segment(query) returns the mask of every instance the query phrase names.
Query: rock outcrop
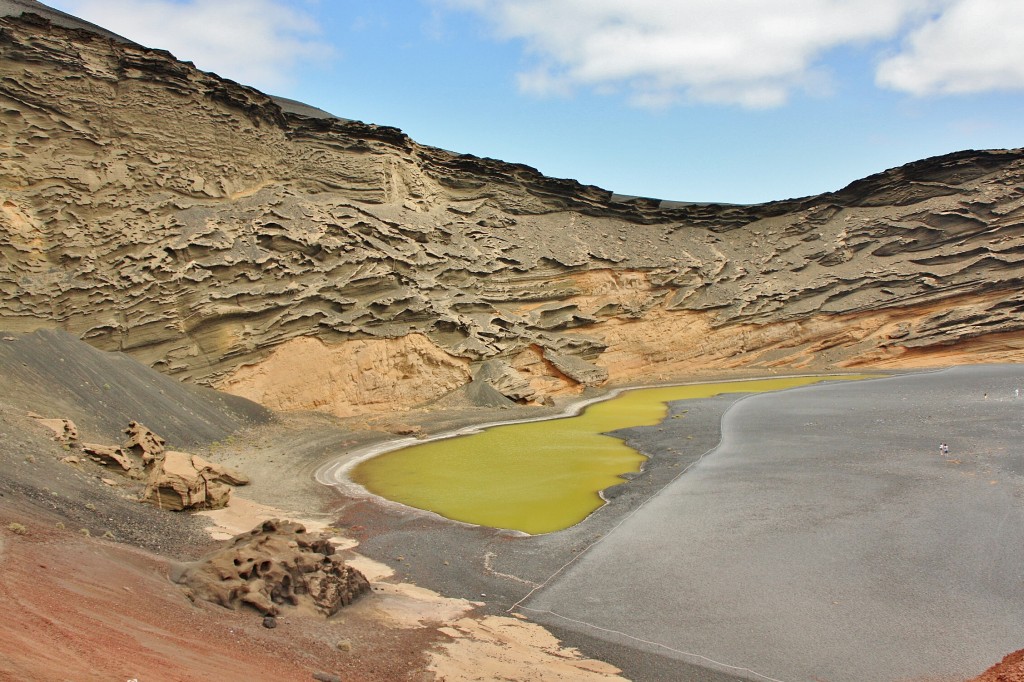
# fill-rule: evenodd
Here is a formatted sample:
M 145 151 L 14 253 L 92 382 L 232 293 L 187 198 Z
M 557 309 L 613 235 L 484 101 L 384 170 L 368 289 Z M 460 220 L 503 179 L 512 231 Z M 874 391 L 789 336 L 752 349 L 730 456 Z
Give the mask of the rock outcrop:
M 249 478 L 241 472 L 188 453 L 166 450 L 164 439 L 137 421 L 132 421 L 122 432 L 129 437 L 124 445 L 80 443 L 83 455 L 104 466 L 113 465 L 115 471 L 130 478 L 148 480 L 141 500 L 166 510 L 215 509 L 228 505 L 232 486 L 243 486 L 249 484 Z M 55 433 L 55 439 L 70 447 L 78 445 L 79 434 L 74 423 L 66 419 L 47 419 L 31 414 L 37 421 Z M 79 457 L 69 456 L 63 461 L 76 464 L 81 461 Z
M 143 500 L 164 509 L 175 511 L 191 509 L 216 509 L 224 507 L 229 503 L 232 485 L 243 485 L 248 483 L 248 479 L 242 475 L 219 465 L 213 464 L 196 455 L 174 451 L 167 451 L 151 465 Z
M 247 605 L 266 616 L 277 615 L 283 605 L 297 606 L 304 603 L 329 617 L 371 588 L 364 575 L 348 565 L 339 557 L 326 537 L 318 534 L 309 534 L 301 524 L 271 519 L 248 533 L 236 536 L 227 547 L 182 570 L 175 580 L 187 589 L 190 598 L 208 601 L 232 609 Z
M 454 394 L 532 402 L 602 383 L 661 379 L 721 369 L 928 365 L 969 357 L 973 362 L 1019 360 L 1024 349 L 1024 150 L 970 151 L 929 159 L 868 177 L 834 193 L 752 206 L 676 203 L 629 197 L 541 174 L 533 168 L 421 146 L 396 129 L 302 113 L 250 88 L 199 71 L 166 53 L 27 15 L 0 18 L 0 196 L 0 327 L 16 331 L 60 327 L 102 349 L 119 350 L 174 377 L 227 390 L 276 408 L 319 409 L 345 414 L 406 407 Z M 465 390 L 484 365 L 486 389 Z
M 136 421 L 131 421 L 124 430 L 124 434 L 129 438 L 123 447 L 141 459 L 143 466 L 148 467 L 164 454 L 166 443 L 165 439 L 156 434 L 144 425 Z
M 118 446 L 87 443 L 82 443 L 82 450 L 86 455 L 103 464 L 114 464 L 120 467 L 122 471 L 130 475 L 134 474 L 141 476 L 138 472 L 142 470 L 139 462 L 134 462 L 128 453 Z
M 69 419 L 57 418 L 46 418 L 31 412 L 29 416 L 37 421 L 37 423 L 53 432 L 53 439 L 61 444 L 70 446 L 79 442 L 80 436 L 78 429 L 75 423 Z

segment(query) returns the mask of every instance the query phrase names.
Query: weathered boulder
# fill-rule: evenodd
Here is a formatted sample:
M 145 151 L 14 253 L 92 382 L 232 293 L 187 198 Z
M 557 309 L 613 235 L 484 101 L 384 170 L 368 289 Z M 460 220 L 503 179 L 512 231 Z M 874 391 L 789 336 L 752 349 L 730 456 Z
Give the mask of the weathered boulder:
M 230 499 L 231 487 L 222 481 L 219 474 L 210 468 L 210 464 L 198 457 L 183 452 L 166 451 L 161 459 L 155 461 L 151 469 L 143 500 L 164 509 L 178 511 L 186 509 L 215 509 L 225 507 Z
M 77 427 L 74 422 L 68 419 L 56 418 L 46 418 L 30 412 L 29 416 L 34 419 L 41 425 L 51 430 L 54 434 L 54 440 L 66 445 L 77 443 L 79 439 L 79 433 Z
M 265 616 L 276 616 L 283 605 L 307 605 L 328 616 L 332 615 L 370 589 L 369 583 L 363 574 L 348 565 L 338 556 L 325 535 L 307 533 L 303 525 L 289 521 L 271 520 L 265 522 L 248 533 L 236 536 L 229 545 L 182 569 L 173 579 L 186 588 L 190 598 L 212 602 L 233 609 L 246 604 Z
M 513 401 L 523 402 L 536 398 L 536 391 L 525 377 L 507 362 L 502 360 L 493 359 L 482 362 L 473 378 L 474 382 L 486 383 L 502 395 Z
M 89 443 L 83 443 L 82 448 L 83 452 L 105 463 L 113 463 L 119 466 L 123 471 L 128 472 L 138 468 L 135 463 L 131 458 L 122 448 L 111 445 L 105 445 Z
M 124 432 L 128 437 L 125 448 L 141 458 L 144 466 L 149 466 L 165 452 L 165 440 L 137 421 L 131 421 Z
M 192 455 L 192 464 L 199 473 L 211 481 L 215 481 L 228 484 L 234 486 L 243 486 L 250 484 L 250 479 L 244 474 L 235 469 L 218 464 L 210 462 L 197 455 Z
M 423 433 L 423 428 L 421 425 L 417 425 L 401 422 L 392 424 L 386 428 L 390 433 L 403 436 L 412 436 L 410 435 L 421 436 Z

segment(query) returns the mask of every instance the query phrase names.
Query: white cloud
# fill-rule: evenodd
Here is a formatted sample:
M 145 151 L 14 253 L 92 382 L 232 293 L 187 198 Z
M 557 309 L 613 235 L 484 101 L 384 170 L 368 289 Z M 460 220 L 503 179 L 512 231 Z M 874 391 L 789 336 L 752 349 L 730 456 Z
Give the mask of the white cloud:
M 1024 3 L 1019 0 L 956 0 L 946 11 L 909 33 L 903 52 L 880 62 L 876 80 L 879 85 L 917 95 L 978 93 L 993 90 L 1024 88 Z
M 198 68 L 215 72 L 222 76 L 273 93 L 287 87 L 292 73 L 304 62 L 327 59 L 332 53 L 330 46 L 318 39 L 319 27 L 311 17 L 285 0 L 66 0 L 60 5 L 67 11 L 146 46 L 169 50 L 180 59 L 194 62 Z
M 447 0 L 448 4 L 481 13 L 492 21 L 503 38 L 521 40 L 534 63 L 519 79 L 522 90 L 535 93 L 562 93 L 578 87 L 622 86 L 636 105 L 663 105 L 680 100 L 734 104 L 749 107 L 771 107 L 783 104 L 795 90 L 816 92 L 829 82 L 820 69 L 823 54 L 837 47 L 894 39 L 913 19 L 921 19 L 948 0 L 630 0 Z

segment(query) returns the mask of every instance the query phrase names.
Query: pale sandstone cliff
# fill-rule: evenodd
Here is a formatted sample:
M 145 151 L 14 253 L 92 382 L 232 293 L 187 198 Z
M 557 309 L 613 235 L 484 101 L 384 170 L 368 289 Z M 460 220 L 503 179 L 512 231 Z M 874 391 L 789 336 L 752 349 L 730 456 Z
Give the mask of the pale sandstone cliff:
M 1020 360 L 1024 351 L 1021 284 L 1024 223 L 1024 150 L 961 152 L 886 171 L 826 195 L 753 206 L 682 204 L 618 197 L 596 187 L 545 177 L 532 168 L 423 147 L 393 128 L 285 112 L 277 102 L 254 90 L 199 71 L 163 52 L 28 16 L 0 18 L 0 329 L 62 328 L 103 349 L 119 350 L 178 378 L 218 387 L 278 408 L 320 408 L 343 414 L 416 404 L 452 393 L 476 377 L 515 401 L 536 401 L 591 385 L 662 379 L 724 369 L 921 366 L 969 358 L 974 362 Z

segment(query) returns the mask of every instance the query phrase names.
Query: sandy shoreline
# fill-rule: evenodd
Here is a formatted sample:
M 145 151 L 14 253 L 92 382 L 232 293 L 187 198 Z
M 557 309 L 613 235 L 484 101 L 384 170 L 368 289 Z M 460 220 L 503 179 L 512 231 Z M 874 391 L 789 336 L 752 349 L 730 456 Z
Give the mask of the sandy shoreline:
M 660 451 L 670 449 L 635 440 L 640 434 L 657 434 L 657 425 L 614 434 L 649 457 L 643 472 L 623 484 L 607 499 L 607 503 L 577 526 L 538 537 L 457 523 L 394 503 L 383 503 L 367 493 L 363 505 L 349 500 L 341 503 L 339 524 L 361 527 L 371 523 L 378 527 L 362 543 L 359 551 L 395 567 L 397 578 L 413 581 L 447 595 L 482 601 L 480 611 L 493 616 L 503 616 L 574 560 L 650 497 L 681 474 L 680 470 L 698 459 L 718 445 L 720 415 L 743 394 L 730 394 L 688 402 L 688 422 L 696 427 L 697 435 L 685 443 L 689 446 L 664 458 Z M 606 400 L 626 390 L 652 388 L 657 386 L 625 387 L 566 408 L 555 415 L 541 416 L 547 419 L 571 416 L 596 400 Z M 585 653 L 605 659 L 603 646 L 592 650 L 585 638 L 551 628 L 572 645 L 585 645 Z M 473 431 L 497 423 L 522 421 L 505 419 L 485 421 L 453 429 L 449 433 Z M 680 671 L 680 662 L 666 659 L 664 668 Z M 388 445 L 374 444 L 360 452 L 382 451 Z M 456 557 L 451 563 L 436 560 L 438 556 Z M 712 380 L 696 380 L 685 384 L 716 383 Z M 693 675 L 706 675 L 699 667 L 693 667 Z M 317 470 L 339 465 L 335 460 Z M 708 677 L 719 681 L 733 677 Z M 745 377 L 751 380 L 776 377 Z M 400 439 L 407 442 L 421 442 L 417 439 Z M 415 525 L 415 532 L 410 532 L 409 524 Z
M 388 628 L 435 630 L 442 639 L 428 654 L 428 670 L 443 680 L 509 679 L 594 682 L 623 679 L 614 665 L 584 656 L 576 649 L 564 646 L 546 629 L 517 615 L 508 616 L 477 614 L 484 602 L 446 596 L 424 587 L 396 579 L 395 570 L 386 563 L 359 554 L 359 541 L 346 535 L 335 534 L 330 538 L 337 551 L 343 553 L 347 563 L 363 573 L 372 584 L 372 592 L 341 613 L 336 619 L 342 622 L 353 613 L 369 614 Z M 198 513 L 214 522 L 206 529 L 214 540 L 225 540 L 244 532 L 271 518 L 286 518 L 304 524 L 309 531 L 332 534 L 339 531 L 321 519 L 307 518 L 236 495 L 227 508 Z
M 267 428 L 241 437 L 215 454 L 224 462 L 243 468 L 256 463 L 255 484 L 235 499 L 236 510 L 204 514 L 219 523 L 218 537 L 251 527 L 269 517 L 284 516 L 338 531 L 335 541 L 352 564 L 367 571 L 383 590 L 376 591 L 373 601 L 404 614 L 398 619 L 406 625 L 432 623 L 439 609 L 459 618 L 441 627 L 452 638 L 432 660 L 432 671 L 448 680 L 480 679 L 479 659 L 507 660 L 511 649 L 515 651 L 515 668 L 532 672 L 529 679 L 616 679 L 618 667 L 585 656 L 600 656 L 601 650 L 577 652 L 572 641 L 560 647 L 550 634 L 512 612 L 514 605 L 554 576 L 569 561 L 607 532 L 620 518 L 662 487 L 680 473 L 651 453 L 643 471 L 580 524 L 542 537 L 463 524 L 381 499 L 357 487 L 323 483 L 367 457 L 426 440 L 417 438 L 388 438 L 387 432 L 323 436 L 336 426 L 331 419 L 315 415 L 291 415 L 269 429 L 275 437 L 265 438 Z M 558 411 L 536 416 L 534 407 L 519 409 L 520 418 L 503 418 L 509 410 L 471 411 L 453 415 L 453 427 L 428 435 L 430 439 L 454 437 L 497 425 L 571 417 L 595 402 L 611 399 L 629 390 L 718 382 L 719 378 L 664 384 L 621 387 L 562 406 Z M 717 445 L 720 413 L 738 397 L 701 400 L 709 408 L 704 418 L 691 413 L 691 422 L 701 422 L 702 437 L 693 441 L 690 460 L 698 458 Z M 320 434 L 312 443 L 302 442 L 306 464 L 285 474 L 277 470 L 279 456 L 307 433 Z M 416 423 L 419 416 L 427 427 L 438 424 L 436 412 L 397 415 L 403 423 Z M 358 438 L 365 442 L 339 458 L 326 451 Z M 324 495 L 311 496 L 300 483 L 302 471 Z M 259 484 L 259 479 L 278 482 L 273 488 Z M 505 673 L 496 668 L 488 673 L 494 679 Z M 631 433 L 616 434 L 628 442 Z M 380 612 L 384 621 L 394 620 Z
M 570 401 L 557 413 L 538 416 L 526 416 L 509 419 L 484 421 L 419 437 L 406 437 L 387 440 L 348 452 L 324 463 L 314 473 L 315 480 L 324 485 L 336 488 L 343 494 L 370 497 L 384 505 L 401 504 L 376 495 L 351 479 L 349 475 L 353 468 L 372 458 L 411 446 L 475 434 L 494 427 L 565 419 L 577 416 L 591 405 L 612 400 L 627 392 L 653 389 L 703 385 L 713 383 L 741 383 L 772 379 L 814 377 L 839 377 L 860 374 L 862 372 L 829 372 L 825 373 L 812 373 L 764 375 L 735 379 L 714 379 L 634 385 L 615 387 L 598 396 Z M 428 510 L 415 510 L 427 514 L 435 514 Z M 603 491 L 599 491 L 601 498 L 607 502 Z M 888 376 L 892 373 L 879 373 L 879 377 Z M 464 523 L 459 521 L 448 519 L 451 523 Z
M 473 605 L 462 617 L 471 619 L 480 629 L 470 636 L 468 623 L 442 625 L 442 633 L 452 637 L 453 647 L 443 646 L 449 665 L 447 680 L 461 679 L 454 661 L 464 651 L 476 651 L 498 626 L 509 636 L 518 631 L 527 642 L 527 631 L 515 628 L 525 615 L 560 639 L 563 647 L 577 648 L 581 655 L 615 666 L 631 679 L 689 679 L 722 682 L 746 679 L 745 674 L 699 662 L 697 655 L 687 662 L 668 652 L 664 654 L 626 642 L 596 636 L 533 610 L 533 595 L 562 578 L 594 547 L 721 442 L 722 415 L 753 394 L 724 394 L 716 397 L 683 401 L 670 408 L 669 416 L 658 426 L 624 429 L 613 434 L 649 457 L 642 473 L 609 491 L 606 504 L 577 526 L 541 536 L 531 536 L 455 522 L 398 504 L 382 502 L 368 493 L 352 496 L 347 492 L 332 492 L 326 499 L 327 517 L 350 538 L 353 561 L 365 561 L 388 584 L 414 584 L 430 593 L 430 600 L 390 595 L 406 614 L 438 612 L 437 599 Z M 652 387 L 624 387 L 561 408 L 558 413 L 517 419 L 480 418 L 474 423 L 457 423 L 471 415 L 459 414 L 450 429 L 431 434 L 430 438 L 452 437 L 500 424 L 568 417 L 596 401 L 610 399 L 626 390 Z M 378 431 L 358 448 L 352 448 L 344 457 L 381 451 L 423 441 L 417 438 L 388 438 L 388 434 Z M 340 470 L 338 459 L 323 455 L 317 464 L 306 467 L 315 486 L 330 491 L 318 481 L 326 470 Z M 402 423 L 416 423 L 415 415 L 426 421 L 435 415 L 425 412 L 420 415 L 402 414 Z M 718 383 L 703 379 L 682 384 Z M 491 618 L 510 618 L 515 622 L 491 621 Z M 917 370 L 904 376 L 925 374 Z

